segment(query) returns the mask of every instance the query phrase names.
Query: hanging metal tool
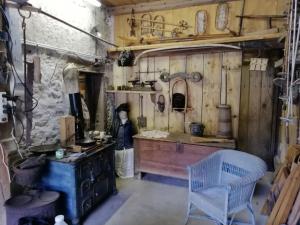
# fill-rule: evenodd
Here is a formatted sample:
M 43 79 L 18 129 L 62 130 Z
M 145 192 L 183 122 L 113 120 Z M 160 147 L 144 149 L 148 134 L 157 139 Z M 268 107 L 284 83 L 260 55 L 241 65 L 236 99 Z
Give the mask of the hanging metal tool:
M 178 24 L 170 23 L 163 21 L 163 22 L 155 20 L 151 20 L 140 18 L 142 19 L 137 18 L 136 19 L 134 14 L 131 14 L 131 18 L 128 18 L 127 21 L 134 20 L 134 22 L 139 21 L 147 21 L 152 23 L 156 23 L 172 26 L 178 27 L 183 29 L 184 30 L 188 29 L 189 28 L 193 28 L 193 26 L 188 25 L 188 23 L 184 20 L 179 21 L 179 23 Z
M 143 112 L 143 95 L 141 95 L 140 98 L 140 116 L 137 118 L 138 122 L 138 126 L 139 128 L 143 128 L 147 127 L 147 119 L 148 118 L 144 117 Z
M 170 23 L 165 22 L 163 17 L 159 15 L 154 18 L 156 19 L 152 20 L 151 14 L 144 14 L 140 19 L 135 17 L 134 10 L 132 9 L 131 17 L 127 19 L 127 21 L 131 29 L 130 32 L 130 36 L 136 36 L 135 28 L 137 27 L 137 21 L 139 21 L 141 25 L 141 35 L 146 34 L 148 33 L 148 29 L 151 29 L 153 35 L 154 31 L 160 32 L 160 34 L 163 34 L 163 32 L 169 32 L 173 35 L 171 36 L 176 36 L 186 30 L 193 27 L 189 25 L 188 24 L 185 20 L 181 20 L 178 24 Z M 171 30 L 166 30 L 165 27 L 166 25 L 170 26 L 174 26 L 175 28 Z M 162 26 L 157 26 L 160 24 Z
M 151 14 L 143 14 L 141 17 L 141 36 L 148 35 L 152 34 L 152 28 L 151 30 L 152 24 L 152 18 Z
M 137 27 L 136 20 L 135 16 L 134 9 L 132 9 L 131 14 L 131 18 L 129 19 L 127 19 L 127 21 L 130 27 L 130 36 L 136 36 L 135 28 Z
M 161 113 L 164 112 L 165 108 L 165 99 L 164 95 L 159 95 L 158 99 L 157 104 L 158 109 Z
M 241 36 L 243 24 L 243 19 L 244 19 L 243 15 L 244 17 L 245 5 L 245 0 L 242 0 L 241 13 L 241 15 L 239 23 L 239 27 L 238 36 Z
M 23 48 L 23 53 L 24 79 L 25 88 L 24 89 L 24 103 L 25 107 L 26 123 L 26 137 L 25 142 L 26 140 L 26 145 L 29 145 L 30 143 L 31 130 L 32 122 L 32 113 L 30 109 L 32 108 L 32 100 L 30 101 L 27 100 L 32 99 L 32 90 L 31 92 L 28 88 L 27 69 L 27 54 L 26 35 L 26 19 L 29 19 L 31 16 L 31 12 L 28 13 L 28 15 L 22 14 L 19 8 L 18 11 L 19 14 L 22 18 L 22 23 L 23 39 L 24 43 Z
M 172 97 L 172 104 L 171 102 L 172 108 L 172 113 L 175 109 L 175 111 L 182 112 L 186 113 L 187 112 L 188 104 L 188 85 L 186 80 L 184 79 L 179 79 L 175 81 L 172 87 L 171 95 Z M 184 82 L 185 86 L 185 94 L 179 93 L 174 93 L 175 86 L 180 82 Z
M 193 72 L 189 74 L 184 72 L 181 72 L 175 73 L 171 75 L 167 72 L 162 72 L 160 76 L 160 79 L 164 82 L 168 82 L 173 79 L 178 78 L 178 77 L 182 79 L 188 79 L 192 81 L 193 82 L 198 82 L 202 80 L 203 79 L 203 75 L 199 72 Z
M 23 56 L 24 72 L 24 82 L 26 85 L 27 79 L 27 53 L 26 36 L 26 19 L 29 19 L 31 16 L 31 12 L 27 15 L 22 14 L 20 9 L 18 9 L 18 12 L 19 14 L 22 18 L 22 24 L 23 38 L 24 43 L 23 48 Z M 26 96 L 25 98 L 25 109 L 26 107 Z M 26 89 L 25 91 L 25 97 L 27 94 Z
M 163 37 L 164 36 L 165 24 L 165 20 L 163 16 L 161 15 L 156 15 L 154 18 L 152 34 L 155 36 Z

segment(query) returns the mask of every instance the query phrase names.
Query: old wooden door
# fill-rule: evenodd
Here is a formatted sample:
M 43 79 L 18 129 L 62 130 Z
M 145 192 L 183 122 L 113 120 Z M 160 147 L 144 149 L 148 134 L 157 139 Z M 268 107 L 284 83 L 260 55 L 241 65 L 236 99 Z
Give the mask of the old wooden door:
M 249 65 L 243 65 L 242 73 L 241 90 L 240 115 L 239 126 L 239 131 L 238 146 L 241 150 L 258 156 L 265 160 L 271 165 L 274 154 L 272 144 L 275 130 L 273 126 L 274 115 L 273 92 L 273 70 L 269 69 L 265 72 L 261 71 L 249 71 Z

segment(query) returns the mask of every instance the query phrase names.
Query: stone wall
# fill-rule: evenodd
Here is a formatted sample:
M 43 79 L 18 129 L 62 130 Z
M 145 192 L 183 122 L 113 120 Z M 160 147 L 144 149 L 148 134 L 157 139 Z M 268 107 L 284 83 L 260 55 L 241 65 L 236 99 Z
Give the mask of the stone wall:
M 33 144 L 52 143 L 58 139 L 58 118 L 69 112 L 68 101 L 63 92 L 62 79 L 62 70 L 66 63 L 67 56 L 63 54 L 59 54 L 44 49 L 31 47 L 33 55 L 38 55 L 41 59 L 42 80 L 41 84 L 34 83 L 34 96 L 39 100 L 39 104 L 37 108 L 33 113 L 33 117 L 32 140 Z M 44 44 L 90 55 L 94 55 L 105 56 L 105 46 L 98 42 L 96 43 L 94 39 L 84 34 L 45 16 L 36 13 L 32 13 L 31 18 L 26 20 L 27 28 L 27 40 L 33 42 Z M 91 31 L 94 26 L 98 26 L 104 39 L 110 39 L 110 25 L 111 21 L 104 8 L 95 8 L 82 0 L 53 0 L 49 1 L 35 0 L 34 5 L 40 7 L 45 11 L 87 31 Z M 16 65 L 22 74 L 22 63 L 21 38 L 22 40 L 21 19 L 17 11 L 11 8 L 10 15 L 13 38 L 16 43 L 14 49 L 14 56 Z M 91 56 L 88 60 L 94 60 Z
M 39 100 L 38 106 L 33 112 L 33 119 L 31 137 L 33 145 L 51 143 L 56 142 L 59 138 L 59 128 L 58 123 L 59 117 L 69 112 L 69 103 L 67 97 L 63 92 L 62 71 L 68 60 L 68 54 L 63 54 L 59 51 L 55 51 L 44 48 L 35 47 L 31 47 L 28 58 L 37 55 L 41 58 L 41 69 L 42 75 L 41 84 L 34 83 L 34 97 Z M 77 52 L 90 55 L 105 56 L 107 46 L 80 32 L 66 26 L 43 15 L 32 13 L 31 17 L 26 20 L 27 36 L 27 40 L 34 42 L 68 50 L 73 52 Z M 89 32 L 97 25 L 104 39 L 111 40 L 111 31 L 112 21 L 104 8 L 96 8 L 81 0 L 32 0 L 34 6 L 40 7 L 47 12 Z M 16 9 L 8 9 L 8 13 L 13 43 L 13 55 L 16 68 L 21 77 L 23 77 L 23 62 L 22 41 L 23 39 L 21 26 L 22 20 Z M 2 195 L 0 198 L 0 225 L 5 225 L 5 219 Z M 6 152 L 14 151 L 15 148 L 5 147 Z M 1 180 L 7 188 L 8 181 Z M 93 57 L 88 57 L 87 60 L 93 60 Z M 22 87 L 18 93 L 23 93 Z M 9 138 L 10 131 L 6 134 Z M 6 191 L 6 199 L 9 197 Z

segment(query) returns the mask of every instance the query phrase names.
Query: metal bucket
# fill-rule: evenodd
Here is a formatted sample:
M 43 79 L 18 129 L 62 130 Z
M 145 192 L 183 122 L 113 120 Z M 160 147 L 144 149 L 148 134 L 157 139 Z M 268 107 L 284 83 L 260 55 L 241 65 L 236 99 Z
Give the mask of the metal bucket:
M 231 106 L 227 105 L 219 105 L 218 107 L 219 111 L 218 126 L 218 130 L 217 137 L 224 138 L 232 138 L 232 123 L 231 110 Z

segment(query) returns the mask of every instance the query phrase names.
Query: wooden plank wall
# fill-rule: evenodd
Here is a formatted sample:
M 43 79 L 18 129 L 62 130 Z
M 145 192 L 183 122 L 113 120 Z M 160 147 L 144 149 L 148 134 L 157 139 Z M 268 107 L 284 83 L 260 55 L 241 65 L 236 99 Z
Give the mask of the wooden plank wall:
M 221 34 L 228 33 L 228 30 L 220 31 L 215 28 L 215 20 L 217 4 L 209 4 L 207 5 L 202 5 L 177 9 L 157 11 L 151 13 L 152 17 L 156 15 L 160 15 L 164 16 L 166 22 L 173 23 L 177 23 L 182 20 L 187 21 L 189 25 L 195 27 L 195 15 L 198 10 L 205 10 L 208 15 L 207 29 L 206 34 Z M 287 9 L 289 0 L 247 0 L 245 6 L 245 15 L 282 15 Z M 120 36 L 129 37 L 130 29 L 126 19 L 130 18 L 130 14 L 124 15 L 119 15 L 114 17 L 114 31 L 115 43 L 120 46 L 124 46 L 124 41 L 118 37 Z M 241 1 L 228 2 L 229 6 L 229 19 L 228 28 L 236 32 L 239 30 L 239 20 L 236 16 L 241 14 Z M 246 33 L 268 29 L 268 24 L 267 20 L 263 19 L 256 20 L 244 19 L 243 26 L 243 32 Z M 273 20 L 273 27 L 277 27 L 285 31 L 284 25 L 286 21 L 282 20 Z M 186 34 L 195 34 L 194 28 L 190 28 L 183 32 Z M 140 38 L 140 27 L 136 27 L 136 36 Z M 135 18 L 140 18 L 145 13 L 137 13 Z M 171 30 L 175 27 L 166 25 L 165 29 Z M 164 36 L 172 36 L 169 32 Z
M 273 108 L 273 75 L 272 70 L 267 70 L 266 72 L 256 71 L 249 71 L 249 65 L 243 65 L 242 69 L 241 92 L 240 120 L 239 123 L 239 133 L 238 146 L 245 151 L 259 156 L 266 160 L 270 160 L 273 158 L 274 154 L 271 149 L 272 133 L 276 131 L 272 130 Z
M 217 131 L 218 111 L 216 107 L 220 102 L 221 80 L 225 72 L 227 73 L 228 85 L 228 102 L 232 107 L 232 112 L 234 137 L 238 137 L 239 112 L 240 98 L 241 75 L 242 53 L 238 52 L 215 53 L 183 55 L 162 56 L 141 58 L 139 66 L 132 68 L 121 68 L 114 64 L 114 86 L 126 85 L 126 83 L 135 71 L 140 71 L 141 81 L 157 79 L 157 87 L 165 97 L 166 101 L 166 108 L 163 113 L 159 112 L 156 105 L 152 103 L 150 94 L 143 94 L 144 100 L 144 114 L 147 118 L 147 129 L 152 129 L 167 130 L 171 132 L 185 132 L 189 133 L 189 126 L 190 122 L 203 122 L 206 127 L 205 132 L 206 135 L 216 135 Z M 200 82 L 194 83 L 188 80 L 189 93 L 188 102 L 192 110 L 185 114 L 176 111 L 172 112 L 170 108 L 170 102 L 171 95 L 170 88 L 175 81 L 173 80 L 169 83 L 162 82 L 159 78 L 160 71 L 166 71 L 171 73 L 182 72 L 200 72 L 205 78 Z M 137 118 L 140 114 L 139 105 L 139 94 L 116 94 L 115 102 L 116 106 L 127 101 L 131 106 L 130 117 L 134 124 L 137 125 Z M 175 88 L 175 92 L 184 92 L 183 83 L 179 83 Z M 155 100 L 157 103 L 158 94 Z

